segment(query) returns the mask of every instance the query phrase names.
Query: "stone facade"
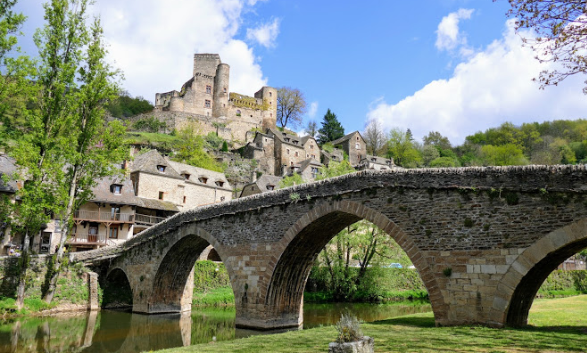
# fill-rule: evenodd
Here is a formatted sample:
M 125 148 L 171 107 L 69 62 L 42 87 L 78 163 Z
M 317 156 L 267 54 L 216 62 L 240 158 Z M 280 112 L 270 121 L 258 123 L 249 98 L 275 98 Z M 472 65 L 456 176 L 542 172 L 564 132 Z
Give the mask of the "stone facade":
M 407 254 L 418 271 L 428 291 L 437 325 L 481 324 L 490 326 L 523 325 L 536 292 L 548 274 L 567 258 L 587 246 L 587 166 L 581 165 L 400 170 L 379 172 L 365 171 L 183 212 L 149 229 L 121 246 L 76 254 L 72 260 L 95 264 L 104 262 L 124 272 L 129 279 L 134 296 L 133 311 L 148 313 L 185 310 L 191 296 L 191 268 L 200 254 L 209 244 L 215 248 L 226 266 L 235 293 L 237 326 L 264 329 L 294 327 L 302 324 L 303 289 L 314 260 L 319 252 L 339 230 L 362 219 L 370 221 L 391 236 Z M 296 192 L 301 198 L 290 198 Z
M 253 129 L 263 129 L 275 127 L 276 118 L 277 90 L 271 87 L 263 87 L 251 97 L 229 91 L 230 69 L 229 65 L 221 62 L 219 54 L 195 54 L 193 76 L 182 86 L 181 91 L 173 91 L 165 93 L 157 93 L 155 99 L 155 117 L 161 120 L 173 121 L 173 127 L 180 128 L 191 119 L 199 122 L 204 133 L 215 130 L 219 125 L 231 130 L 227 131 L 223 129 L 221 137 L 228 139 L 226 135 L 230 131 L 231 140 L 245 141 L 247 132 Z M 184 115 L 169 114 L 157 114 L 157 112 L 177 112 L 184 113 Z

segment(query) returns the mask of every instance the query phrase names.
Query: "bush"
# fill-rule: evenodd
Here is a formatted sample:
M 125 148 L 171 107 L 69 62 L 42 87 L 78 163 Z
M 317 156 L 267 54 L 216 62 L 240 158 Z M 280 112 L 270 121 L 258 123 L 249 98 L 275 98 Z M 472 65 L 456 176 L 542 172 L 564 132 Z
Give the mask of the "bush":
M 338 333 L 337 342 L 341 343 L 357 341 L 364 337 L 361 329 L 359 320 L 353 315 L 349 313 L 342 313 L 340 321 L 336 324 L 336 328 Z
M 216 263 L 212 261 L 196 261 L 194 269 L 194 293 L 205 292 L 219 288 L 230 286 L 230 281 L 225 267 L 223 263 Z

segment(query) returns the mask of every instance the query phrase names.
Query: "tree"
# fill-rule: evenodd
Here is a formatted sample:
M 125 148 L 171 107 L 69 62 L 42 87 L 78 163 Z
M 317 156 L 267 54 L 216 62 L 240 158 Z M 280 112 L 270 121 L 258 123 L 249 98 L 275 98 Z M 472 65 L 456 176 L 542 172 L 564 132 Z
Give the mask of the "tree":
M 355 172 L 356 171 L 350 164 L 347 160 L 344 160 L 340 162 L 331 161 L 326 167 L 322 167 L 320 173 L 315 180 L 321 180 L 343 175 Z
M 321 145 L 335 140 L 344 136 L 344 129 L 334 113 L 329 109 L 328 109 L 321 124 L 322 126 L 318 132 L 318 140 L 317 142 Z
M 523 37 L 524 43 L 529 45 L 534 50 L 537 59 L 542 63 L 558 63 L 557 68 L 542 71 L 538 78 L 542 88 L 549 85 L 556 85 L 568 77 L 580 73 L 586 73 L 587 69 L 587 28 L 586 3 L 582 0 L 551 0 L 547 1 L 535 0 L 509 0 L 511 8 L 508 12 L 508 16 L 516 18 L 515 26 L 517 31 L 524 29 L 531 29 L 536 34 L 536 38 Z M 587 86 L 582 91 L 587 94 Z
M 366 143 L 367 153 L 374 155 L 378 155 L 383 148 L 386 142 L 386 134 L 384 130 L 380 121 L 376 119 L 371 119 L 367 124 L 363 133 L 364 138 Z
M 285 177 L 280 181 L 279 186 L 281 188 L 289 187 L 291 186 L 300 185 L 305 183 L 301 175 L 295 172 L 290 176 Z
M 421 161 L 421 156 L 413 141 L 409 138 L 408 134 L 397 128 L 395 128 L 390 131 L 388 143 L 388 152 L 389 156 L 394 158 L 395 163 L 403 167 L 410 168 L 417 167 Z
M 177 132 L 177 135 L 181 143 L 175 146 L 176 153 L 172 158 L 173 160 L 213 171 L 222 172 L 222 168 L 204 148 L 205 142 L 204 138 L 199 133 L 198 127 L 194 124 L 189 124 Z
M 288 87 L 282 87 L 277 90 L 277 122 L 284 128 L 289 125 L 290 127 L 299 125 L 302 121 L 302 118 L 306 111 L 306 103 L 303 94 L 299 89 L 295 89 Z
M 498 146 L 488 145 L 481 147 L 481 154 L 486 165 L 498 166 L 517 165 L 523 165 L 528 164 L 522 152 L 521 148 L 513 144 L 507 144 Z
M 311 120 L 310 119 L 304 129 L 308 135 L 314 138 L 316 137 L 317 131 L 317 124 L 315 121 Z
M 448 138 L 435 131 L 431 131 L 428 135 L 423 138 L 424 146 L 428 146 L 429 145 L 435 146 L 442 150 L 444 150 L 452 148 L 451 144 Z
M 440 157 L 440 154 L 438 150 L 435 146 L 431 145 L 425 145 L 422 150 L 422 155 L 423 163 L 428 166 L 429 166 L 432 161 Z

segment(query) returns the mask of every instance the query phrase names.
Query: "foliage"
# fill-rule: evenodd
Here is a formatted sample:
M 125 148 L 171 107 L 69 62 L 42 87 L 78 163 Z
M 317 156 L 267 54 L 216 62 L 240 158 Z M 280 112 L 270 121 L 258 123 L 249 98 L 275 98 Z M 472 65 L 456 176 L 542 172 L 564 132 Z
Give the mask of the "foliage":
M 336 327 L 338 334 L 337 338 L 337 342 L 341 343 L 358 341 L 363 338 L 363 334 L 360 327 L 360 323 L 358 319 L 353 315 L 347 312 L 342 314 L 340 320 L 337 322 Z
M 496 146 L 490 145 L 486 145 L 482 147 L 481 152 L 482 157 L 486 165 L 502 166 L 513 165 L 524 165 L 528 163 L 523 154 L 521 149 L 517 146 L 513 144 L 509 143 L 504 145 Z
M 340 162 L 332 161 L 326 167 L 322 167 L 318 175 L 315 180 L 321 180 L 343 175 L 355 172 L 356 171 L 350 164 L 346 159 Z
M 198 131 L 196 125 L 190 124 L 181 129 L 177 133 L 178 142 L 175 147 L 176 153 L 172 158 L 173 160 L 213 171 L 222 172 L 222 166 L 214 160 L 212 156 L 207 153 L 204 149 L 205 139 L 200 135 L 198 135 Z
M 585 14 L 585 2 L 573 0 L 552 0 L 548 1 L 530 0 L 509 0 L 511 8 L 507 15 L 516 18 L 515 24 L 516 29 L 522 36 L 524 43 L 532 48 L 536 54 L 536 59 L 542 63 L 557 63 L 554 69 L 542 71 L 538 78 L 542 88 L 549 85 L 557 85 L 567 77 L 587 71 L 587 58 L 586 54 L 587 44 L 585 38 L 587 34 L 587 18 Z M 521 29 L 532 29 L 528 34 Z M 587 94 L 587 86 L 582 90 Z
M 389 157 L 393 157 L 395 164 L 407 168 L 413 168 L 418 166 L 422 160 L 419 152 L 415 144 L 407 133 L 397 128 L 393 128 L 389 133 L 388 148 L 388 153 Z
M 152 111 L 154 107 L 149 101 L 140 96 L 133 98 L 128 91 L 121 91 L 115 98 L 106 105 L 106 109 L 111 116 L 118 118 L 125 118 L 134 116 L 140 114 L 146 113 Z
M 279 186 L 281 188 L 289 187 L 291 186 L 304 184 L 305 183 L 300 174 L 296 173 L 294 173 L 290 176 L 285 177 L 280 181 Z
M 430 162 L 429 166 L 434 168 L 451 167 L 459 167 L 458 160 L 448 157 L 438 157 Z
M 335 140 L 340 138 L 344 136 L 344 129 L 334 113 L 329 109 L 328 109 L 321 123 L 322 125 L 318 131 L 318 135 L 317 142 L 321 145 Z
M 384 147 L 386 143 L 386 133 L 384 130 L 380 121 L 376 119 L 373 119 L 368 122 L 362 135 L 365 141 L 368 154 L 375 155 L 385 155 Z
M 194 293 L 199 292 L 205 292 L 213 289 L 230 286 L 230 280 L 224 264 L 205 260 L 207 261 L 196 261 L 194 268 Z
M 302 121 L 302 118 L 306 111 L 306 102 L 303 93 L 298 89 L 287 87 L 282 87 L 277 90 L 277 122 L 284 128 L 289 125 L 291 127 L 299 125 Z
M 581 293 L 587 293 L 587 271 L 583 270 L 574 270 L 570 271 L 566 270 L 554 270 L 544 282 L 538 291 L 538 295 L 544 296 L 555 295 L 559 295 L 565 293 L 572 295 L 575 295 Z
M 431 145 L 425 145 L 422 150 L 422 160 L 424 164 L 425 165 L 430 166 L 430 163 L 434 160 L 438 158 L 440 158 L 440 153 L 438 149 L 435 146 Z
M 444 150 L 451 149 L 451 144 L 448 138 L 435 131 L 431 131 L 427 136 L 423 137 L 424 146 L 432 146 L 436 147 L 441 150 Z
M 208 290 L 210 291 L 194 293 L 192 301 L 192 305 L 199 306 L 219 306 L 234 305 L 234 294 L 231 286 L 227 286 Z
M 139 131 L 145 131 L 153 133 L 157 133 L 161 131 L 161 130 L 165 131 L 167 127 L 166 123 L 157 119 L 153 116 L 141 119 L 139 119 L 133 123 L 133 129 Z

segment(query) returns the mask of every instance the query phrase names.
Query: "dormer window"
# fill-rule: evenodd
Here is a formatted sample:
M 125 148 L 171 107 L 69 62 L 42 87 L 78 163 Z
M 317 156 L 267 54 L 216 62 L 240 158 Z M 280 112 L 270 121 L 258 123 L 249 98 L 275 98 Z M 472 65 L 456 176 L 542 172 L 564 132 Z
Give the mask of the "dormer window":
M 295 144 L 298 144 L 300 142 L 296 140 L 291 141 Z
M 275 186 L 276 185 L 267 185 L 267 190 L 274 190 Z
M 288 142 L 290 141 L 290 138 L 284 138 L 285 141 Z
M 216 181 L 215 184 L 220 187 L 223 187 L 224 183 L 223 181 Z
M 122 185 L 118 184 L 114 184 L 112 185 L 111 186 L 111 192 L 116 195 L 121 195 Z
M 185 180 L 189 180 L 191 175 L 187 173 L 185 173 L 181 176 L 183 176 Z
M 162 165 L 157 165 L 157 170 L 162 173 L 164 173 L 166 169 L 166 166 Z
M 206 184 L 208 179 L 209 178 L 203 177 L 199 177 L 198 179 L 201 183 Z

